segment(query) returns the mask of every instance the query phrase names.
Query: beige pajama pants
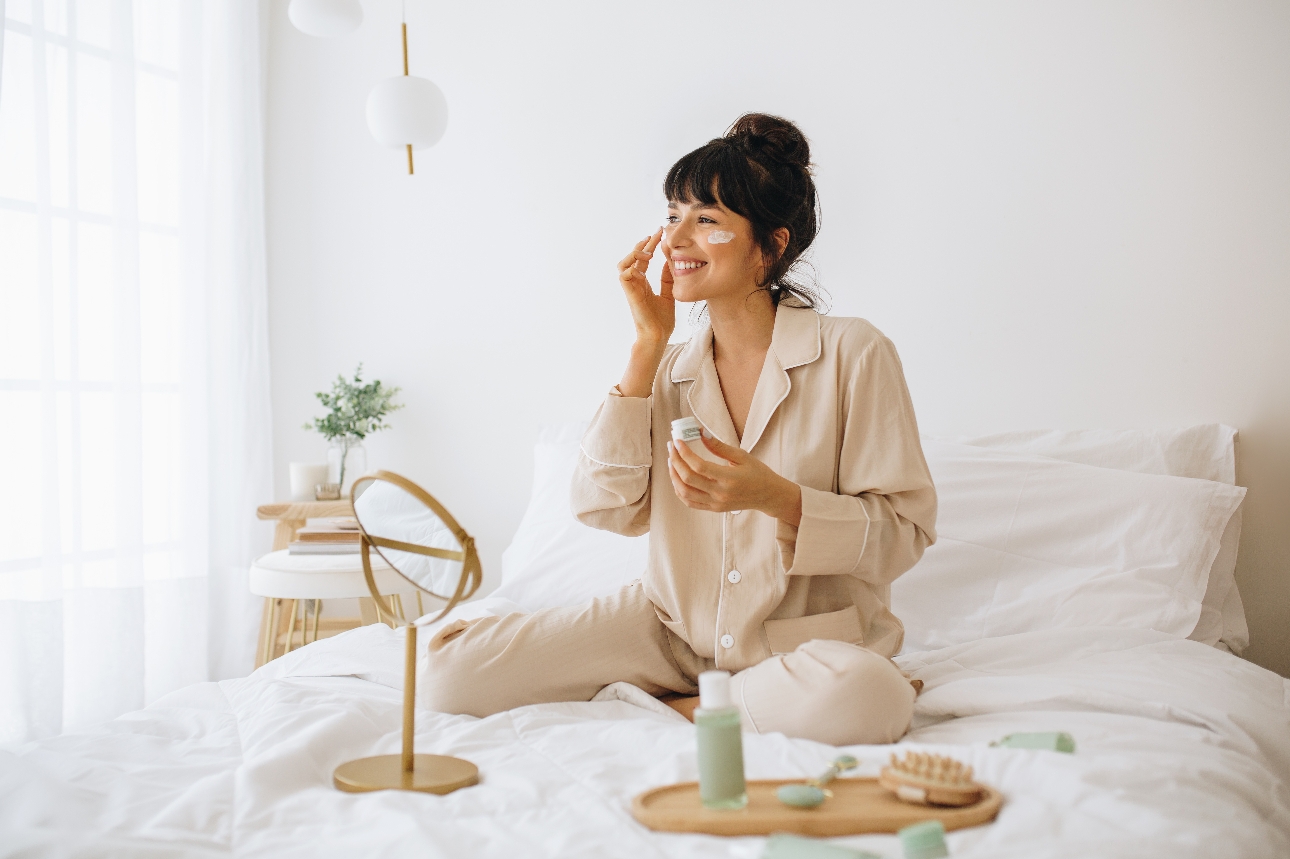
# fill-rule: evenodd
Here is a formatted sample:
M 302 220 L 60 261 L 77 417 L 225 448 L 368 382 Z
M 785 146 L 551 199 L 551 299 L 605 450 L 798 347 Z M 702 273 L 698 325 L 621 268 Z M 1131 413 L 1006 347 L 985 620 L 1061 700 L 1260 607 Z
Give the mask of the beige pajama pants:
M 666 693 L 697 694 L 697 674 L 715 667 L 713 661 L 696 655 L 686 642 L 662 624 L 639 582 L 581 606 L 458 621 L 442 628 L 430 638 L 428 669 L 419 682 L 423 702 L 436 711 L 482 717 L 523 705 L 565 701 L 588 701 L 611 682 L 626 681 L 657 697 Z M 790 653 L 775 656 L 732 676 L 732 692 L 746 729 L 762 733 L 776 732 L 835 745 L 890 743 L 901 738 L 911 721 L 915 691 L 891 660 L 865 648 L 840 641 L 811 640 Z

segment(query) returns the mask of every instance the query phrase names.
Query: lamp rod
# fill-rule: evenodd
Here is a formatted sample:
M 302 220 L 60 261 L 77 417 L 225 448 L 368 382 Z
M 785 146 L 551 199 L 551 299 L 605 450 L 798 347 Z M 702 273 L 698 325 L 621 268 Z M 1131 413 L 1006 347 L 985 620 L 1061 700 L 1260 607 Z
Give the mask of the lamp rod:
M 408 50 L 407 35 L 407 27 L 406 22 L 401 24 L 402 30 L 403 69 L 404 76 L 409 75 Z
M 403 75 L 409 76 L 408 46 L 407 39 L 407 29 L 406 20 L 402 24 Z M 413 149 L 411 144 L 407 144 L 408 174 L 414 175 Z

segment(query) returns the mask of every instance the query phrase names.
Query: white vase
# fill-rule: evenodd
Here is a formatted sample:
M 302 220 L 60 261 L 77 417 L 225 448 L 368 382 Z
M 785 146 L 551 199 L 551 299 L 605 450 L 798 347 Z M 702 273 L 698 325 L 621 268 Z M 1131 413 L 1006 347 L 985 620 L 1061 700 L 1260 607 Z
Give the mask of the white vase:
M 330 483 L 340 483 L 342 498 L 347 500 L 353 481 L 367 472 L 365 449 L 358 438 L 346 439 L 334 439 L 328 451 L 328 478 Z M 342 455 L 344 460 L 343 477 L 342 481 Z

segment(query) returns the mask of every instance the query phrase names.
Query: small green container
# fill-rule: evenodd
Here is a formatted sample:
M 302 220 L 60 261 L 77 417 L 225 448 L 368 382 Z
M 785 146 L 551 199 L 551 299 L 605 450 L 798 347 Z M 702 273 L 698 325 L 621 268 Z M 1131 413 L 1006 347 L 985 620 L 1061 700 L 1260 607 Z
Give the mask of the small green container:
M 1074 753 L 1076 749 L 1075 741 L 1070 734 L 1063 732 L 1032 732 L 1010 734 L 990 745 L 997 747 L 1038 750 L 1046 750 L 1067 753 Z
M 928 820 L 900 829 L 897 834 L 903 847 L 905 859 L 943 859 L 949 855 L 945 839 L 945 828 L 939 820 Z

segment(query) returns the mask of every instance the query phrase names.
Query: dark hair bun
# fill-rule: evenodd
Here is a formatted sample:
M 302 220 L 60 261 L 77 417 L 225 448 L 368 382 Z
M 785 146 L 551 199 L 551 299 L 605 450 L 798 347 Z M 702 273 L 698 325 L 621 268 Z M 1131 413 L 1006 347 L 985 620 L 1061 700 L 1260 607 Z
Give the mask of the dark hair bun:
M 742 116 L 731 125 L 724 136 L 743 143 L 758 154 L 782 162 L 810 169 L 810 154 L 808 140 L 793 122 L 772 115 L 757 113 L 750 113 Z

